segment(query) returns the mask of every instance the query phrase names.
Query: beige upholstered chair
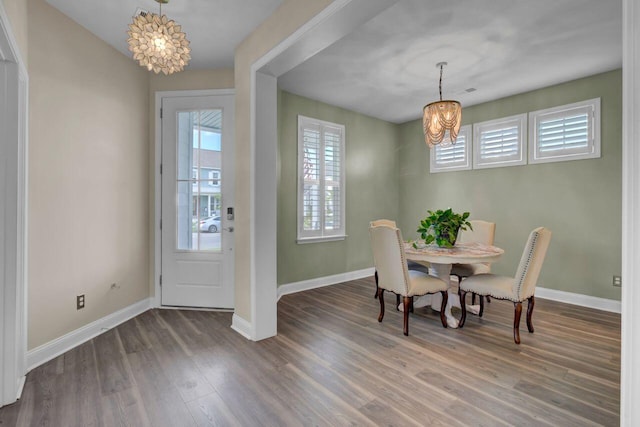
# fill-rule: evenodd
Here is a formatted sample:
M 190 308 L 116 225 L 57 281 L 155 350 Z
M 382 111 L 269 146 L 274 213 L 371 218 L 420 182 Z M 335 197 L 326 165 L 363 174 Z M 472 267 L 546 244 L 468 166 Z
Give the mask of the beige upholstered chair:
M 495 236 L 496 223 L 479 220 L 470 221 L 472 229 L 461 230 L 456 243 L 467 243 L 474 242 L 489 245 L 493 245 Z M 475 264 L 453 264 L 451 274 L 457 276 L 459 284 L 464 278 L 477 274 L 490 273 L 490 264 L 480 263 Z M 484 309 L 484 299 L 481 295 L 479 298 L 480 306 L 479 316 L 482 316 Z M 476 294 L 472 294 L 472 304 L 475 304 Z M 487 302 L 491 301 L 488 295 L 486 298 Z
M 387 290 L 401 296 L 403 300 L 404 315 L 403 333 L 408 336 L 408 322 L 409 312 L 412 311 L 413 297 L 438 292 L 442 293 L 442 304 L 440 314 L 443 327 L 447 327 L 445 311 L 448 295 L 448 286 L 444 281 L 419 271 L 408 270 L 401 232 L 398 228 L 386 224 L 376 225 L 372 224 L 369 228 L 378 283 L 378 298 L 380 302 L 380 313 L 378 319 L 379 323 L 383 320 L 385 308 L 383 292 Z
M 417 270 L 428 274 L 428 265 L 408 260 L 407 263 L 409 270 Z M 395 221 L 386 219 L 381 219 L 370 222 L 370 227 L 382 225 L 386 225 L 395 228 L 397 227 Z M 374 299 L 378 297 L 378 281 L 377 270 L 374 274 L 376 285 Z M 400 297 L 401 296 L 397 295 L 396 307 L 398 307 L 400 303 Z
M 551 231 L 543 227 L 538 227 L 531 232 L 521 258 L 515 277 L 498 276 L 493 274 L 481 274 L 470 276 L 460 283 L 459 290 L 462 314 L 459 327 L 463 327 L 466 319 L 465 297 L 467 292 L 471 292 L 484 296 L 489 295 L 494 298 L 508 300 L 514 303 L 514 313 L 513 334 L 515 343 L 520 344 L 519 326 L 522 309 L 522 302 L 528 299 L 527 318 L 527 327 L 530 333 L 534 332 L 532 321 L 532 314 L 535 302 L 534 294 L 539 275 L 551 238 Z

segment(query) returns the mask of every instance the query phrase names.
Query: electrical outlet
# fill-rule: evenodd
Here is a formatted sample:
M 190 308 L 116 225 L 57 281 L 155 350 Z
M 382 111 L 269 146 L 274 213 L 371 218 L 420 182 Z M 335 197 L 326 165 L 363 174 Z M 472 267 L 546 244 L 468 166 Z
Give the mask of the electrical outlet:
M 613 277 L 613 281 L 612 283 L 614 287 L 621 287 L 621 276 L 618 276 L 614 275 Z
M 85 295 L 83 294 L 77 296 L 77 310 L 83 309 L 85 306 Z

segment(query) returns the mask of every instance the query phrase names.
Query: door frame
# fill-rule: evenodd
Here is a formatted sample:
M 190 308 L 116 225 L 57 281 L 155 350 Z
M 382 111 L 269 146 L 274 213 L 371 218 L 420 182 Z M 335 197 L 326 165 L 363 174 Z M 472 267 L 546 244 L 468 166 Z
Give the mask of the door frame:
M 14 402 L 20 397 L 26 378 L 27 322 L 26 288 L 27 284 L 27 190 L 28 163 L 27 159 L 28 137 L 27 133 L 28 99 L 28 73 L 21 56 L 2 2 L 0 4 L 0 87 L 0 184 L 0 272 L 0 322 L 0 407 Z
M 218 96 L 225 95 L 235 95 L 235 89 L 216 89 L 212 90 L 192 90 L 170 91 L 155 91 L 154 117 L 155 121 L 154 154 L 154 214 L 153 229 L 150 235 L 152 236 L 154 248 L 154 263 L 153 286 L 154 292 L 153 303 L 154 307 L 163 307 L 161 303 L 161 287 L 160 283 L 162 252 L 161 226 L 162 202 L 162 179 L 160 171 L 160 167 L 162 160 L 162 129 L 161 110 L 163 98 L 184 97 Z M 235 154 L 231 161 L 235 165 Z

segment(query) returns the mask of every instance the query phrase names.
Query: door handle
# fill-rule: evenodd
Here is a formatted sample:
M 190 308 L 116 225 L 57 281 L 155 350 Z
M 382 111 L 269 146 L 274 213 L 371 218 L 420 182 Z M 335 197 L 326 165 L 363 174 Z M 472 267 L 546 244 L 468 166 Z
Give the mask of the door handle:
M 230 232 L 234 232 L 234 227 L 233 226 L 222 228 L 226 231 Z

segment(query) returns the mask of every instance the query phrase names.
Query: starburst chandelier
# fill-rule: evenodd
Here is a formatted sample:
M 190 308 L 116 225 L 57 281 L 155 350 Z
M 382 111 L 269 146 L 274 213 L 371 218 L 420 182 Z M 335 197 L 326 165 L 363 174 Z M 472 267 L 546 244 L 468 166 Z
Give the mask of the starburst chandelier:
M 160 14 L 142 12 L 133 18 L 133 22 L 129 25 L 128 38 L 129 49 L 133 54 L 133 59 L 138 61 L 140 65 L 157 74 L 162 72 L 166 75 L 183 70 L 191 58 L 190 53 L 189 41 L 179 25 L 162 14 L 162 4 L 166 4 L 170 0 L 155 0 L 160 6 Z
M 423 109 L 423 126 L 426 144 L 431 148 L 438 144 L 448 145 L 455 144 L 461 123 L 461 105 L 458 101 L 450 100 L 442 100 L 442 79 L 443 67 L 448 64 L 445 62 L 440 62 L 435 66 L 440 69 L 439 91 L 440 95 L 440 100 L 426 105 Z

